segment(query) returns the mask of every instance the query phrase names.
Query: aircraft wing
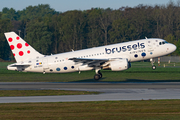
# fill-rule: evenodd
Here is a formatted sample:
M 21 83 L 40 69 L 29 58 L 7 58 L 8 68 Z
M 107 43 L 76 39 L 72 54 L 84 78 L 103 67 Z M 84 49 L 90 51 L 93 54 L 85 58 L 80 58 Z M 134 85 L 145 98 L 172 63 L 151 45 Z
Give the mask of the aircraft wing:
M 90 58 L 69 58 L 69 60 L 72 60 L 78 64 L 78 63 L 82 63 L 88 65 L 90 67 L 98 67 L 102 65 L 108 61 L 110 60 L 108 59 L 104 59 Z
M 26 63 L 13 63 L 15 64 L 10 64 L 9 67 L 13 67 L 24 66 L 30 66 L 32 64 Z

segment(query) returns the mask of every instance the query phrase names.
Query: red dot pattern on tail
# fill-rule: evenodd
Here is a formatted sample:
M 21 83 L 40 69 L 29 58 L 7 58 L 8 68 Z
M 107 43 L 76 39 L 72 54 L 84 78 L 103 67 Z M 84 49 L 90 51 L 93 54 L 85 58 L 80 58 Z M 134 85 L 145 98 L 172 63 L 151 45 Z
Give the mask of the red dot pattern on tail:
M 28 43 L 24 43 L 26 44 L 24 45 L 28 47 L 30 45 Z
M 24 54 L 23 50 L 22 52 L 21 50 L 19 53 L 20 56 L 23 56 Z
M 23 47 L 22 43 L 18 43 L 17 46 L 18 49 L 21 49 Z M 19 56 L 23 56 L 25 52 L 26 51 L 22 52 L 24 51 L 19 51 Z M 15 46 L 14 45 L 10 45 L 11 50 L 14 50 L 15 48 Z M 11 38 L 8 38 L 8 41 L 11 42 L 13 41 L 13 38 L 9 37 Z M 29 51 L 28 49 L 26 54 L 30 54 L 31 53 L 30 50 Z M 20 40 L 20 37 L 18 36 L 17 35 L 16 40 Z M 27 43 L 25 43 L 25 46 L 28 47 L 30 45 Z M 15 53 L 12 54 L 15 56 Z
M 30 54 L 30 50 L 28 50 L 27 53 Z
M 11 50 L 14 50 L 14 45 L 12 45 L 10 46 Z
M 21 39 L 18 37 L 20 36 L 16 37 L 17 40 Z
M 8 41 L 11 42 L 14 40 L 11 38 L 9 38 Z
M 18 43 L 17 46 L 17 48 L 21 49 L 22 48 L 22 44 L 20 43 Z

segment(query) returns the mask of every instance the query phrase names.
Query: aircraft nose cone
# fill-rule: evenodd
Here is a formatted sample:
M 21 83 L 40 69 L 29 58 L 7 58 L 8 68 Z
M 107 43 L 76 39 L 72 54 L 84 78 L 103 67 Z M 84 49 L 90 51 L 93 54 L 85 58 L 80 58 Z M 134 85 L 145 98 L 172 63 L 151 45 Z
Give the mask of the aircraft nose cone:
M 173 45 L 172 43 L 172 47 L 171 48 L 173 53 L 177 48 L 174 44 Z

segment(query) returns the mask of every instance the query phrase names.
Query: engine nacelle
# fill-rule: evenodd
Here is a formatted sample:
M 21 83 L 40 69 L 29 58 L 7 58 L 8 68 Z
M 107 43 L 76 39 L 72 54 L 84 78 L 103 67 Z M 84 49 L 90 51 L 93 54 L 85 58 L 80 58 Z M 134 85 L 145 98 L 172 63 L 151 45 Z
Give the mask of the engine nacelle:
M 129 63 L 127 59 L 118 59 L 110 62 L 110 67 L 112 71 L 120 71 L 125 70 L 131 67 L 130 61 Z

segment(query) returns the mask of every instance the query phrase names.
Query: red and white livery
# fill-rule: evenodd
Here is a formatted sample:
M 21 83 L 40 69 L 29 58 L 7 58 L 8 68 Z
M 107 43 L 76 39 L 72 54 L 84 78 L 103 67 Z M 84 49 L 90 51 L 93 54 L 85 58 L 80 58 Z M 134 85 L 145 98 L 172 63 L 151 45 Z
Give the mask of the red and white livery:
M 32 72 L 53 73 L 63 73 L 80 71 L 95 70 L 95 75 L 93 79 L 98 80 L 102 77 L 101 69 L 110 69 L 113 71 L 120 71 L 125 70 L 131 67 L 131 62 L 139 61 L 149 59 L 151 59 L 169 54 L 176 50 L 176 45 L 169 43 L 162 39 L 156 38 L 143 39 L 110 45 L 86 49 L 74 51 L 59 54 L 51 55 L 43 55 L 38 52 L 20 37 L 14 32 L 6 32 L 5 35 L 16 61 L 16 63 L 7 66 L 7 70 L 13 70 L 27 72 Z M 153 64 L 152 69 L 157 69 Z

